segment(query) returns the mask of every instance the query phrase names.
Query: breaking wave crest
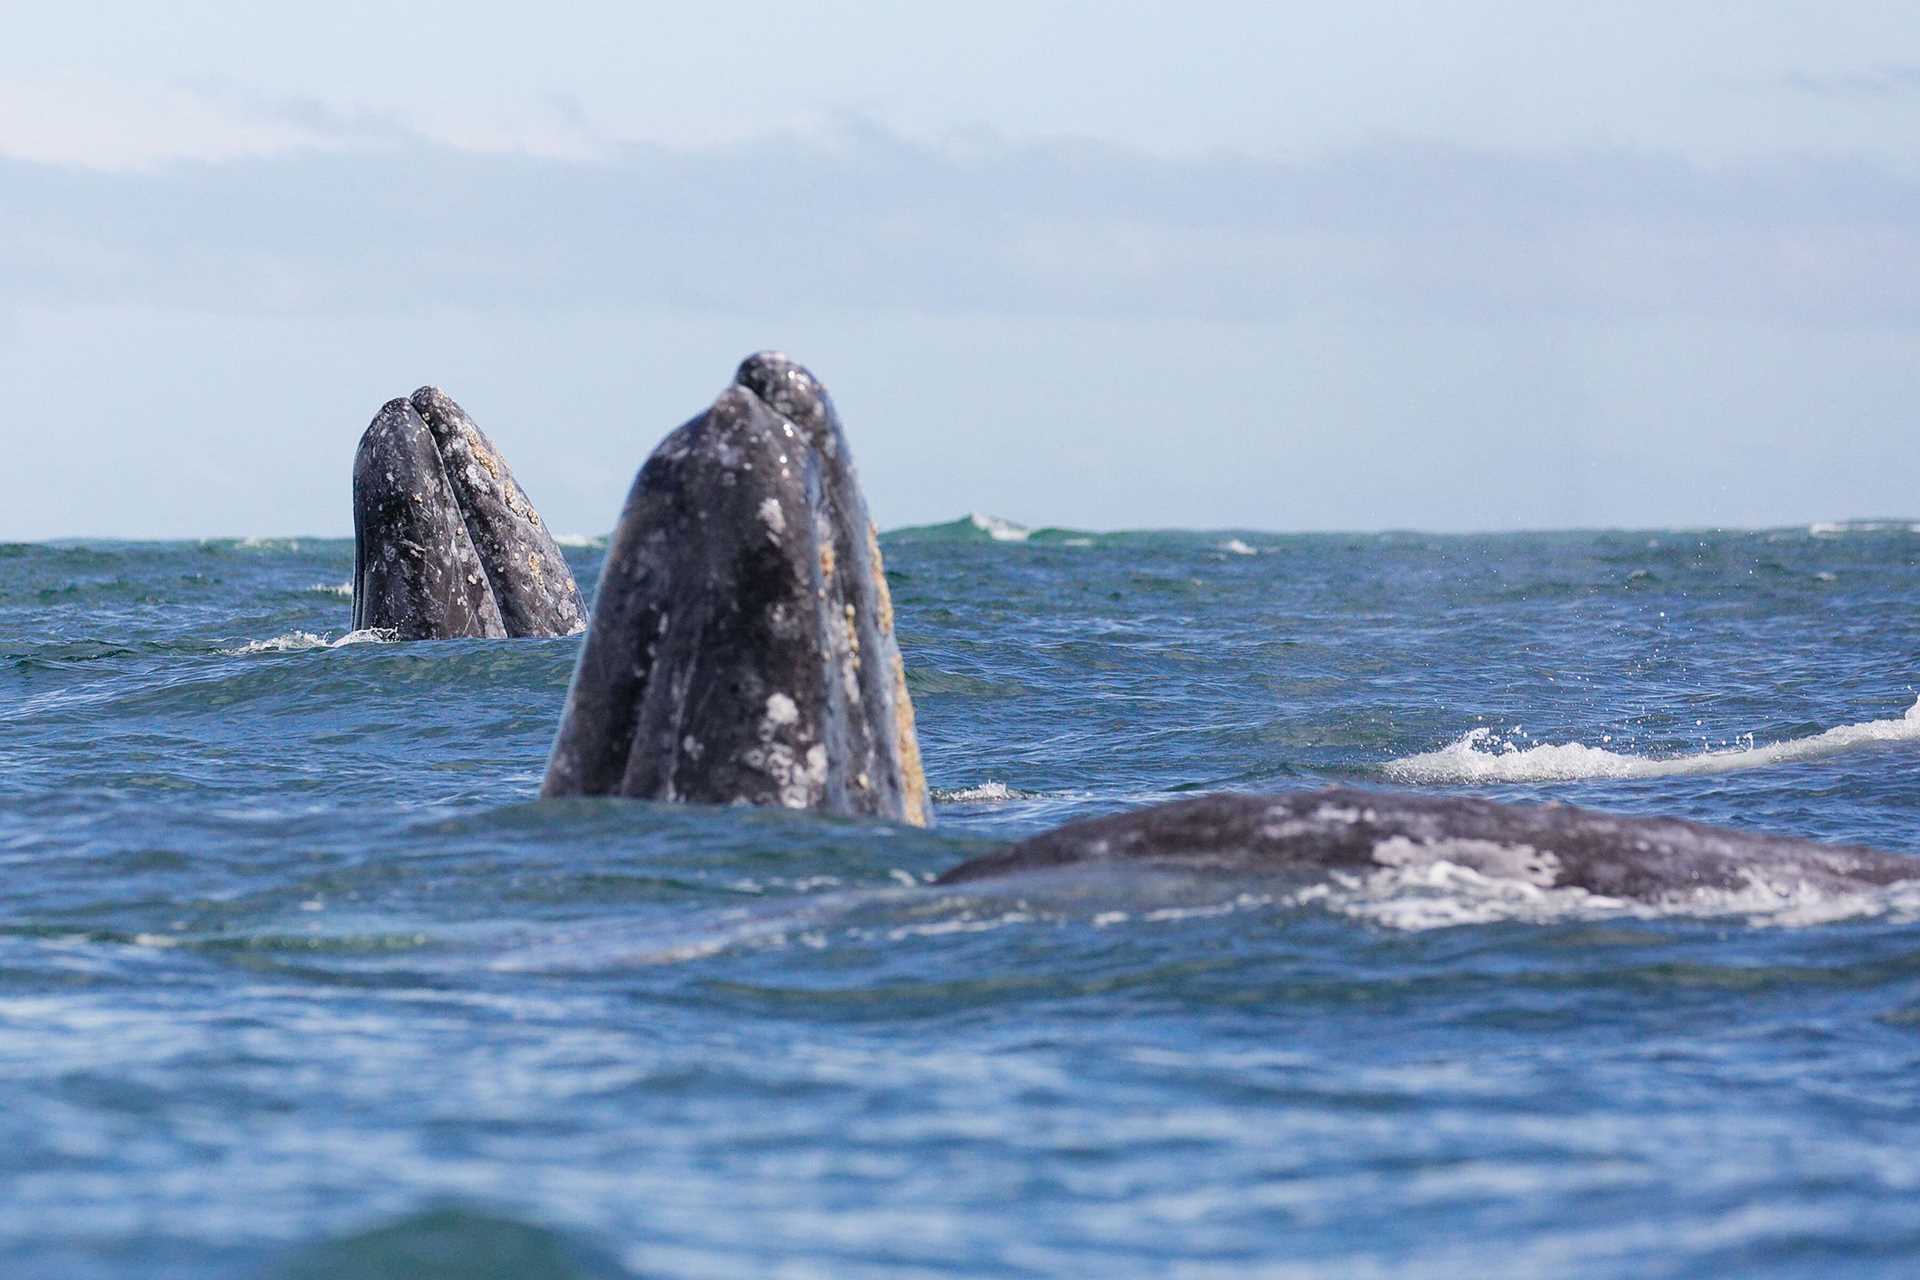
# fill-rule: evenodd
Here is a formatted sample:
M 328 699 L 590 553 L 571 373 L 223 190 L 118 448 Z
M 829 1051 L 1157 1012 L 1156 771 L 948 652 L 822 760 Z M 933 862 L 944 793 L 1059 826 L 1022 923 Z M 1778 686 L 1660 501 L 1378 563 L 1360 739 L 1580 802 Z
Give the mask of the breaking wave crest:
M 1493 729 L 1476 728 L 1441 749 L 1391 761 L 1383 767 L 1388 778 L 1410 783 L 1527 782 L 1646 778 L 1717 774 L 1824 757 L 1872 743 L 1920 740 L 1920 698 L 1902 717 L 1836 727 L 1810 736 L 1770 744 L 1663 757 L 1622 753 L 1574 742 L 1522 748 L 1496 740 Z

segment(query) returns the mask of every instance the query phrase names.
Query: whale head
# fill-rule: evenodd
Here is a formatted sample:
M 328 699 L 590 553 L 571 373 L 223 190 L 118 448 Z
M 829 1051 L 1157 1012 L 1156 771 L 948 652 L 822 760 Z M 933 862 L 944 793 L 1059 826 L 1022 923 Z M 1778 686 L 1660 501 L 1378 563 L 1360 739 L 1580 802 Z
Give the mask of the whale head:
M 780 805 L 926 824 L 931 814 L 878 542 L 831 399 L 818 377 L 780 352 L 751 355 L 709 408 L 669 434 L 642 465 L 611 538 L 595 606 L 543 784 L 543 795 L 618 794 L 662 800 Z

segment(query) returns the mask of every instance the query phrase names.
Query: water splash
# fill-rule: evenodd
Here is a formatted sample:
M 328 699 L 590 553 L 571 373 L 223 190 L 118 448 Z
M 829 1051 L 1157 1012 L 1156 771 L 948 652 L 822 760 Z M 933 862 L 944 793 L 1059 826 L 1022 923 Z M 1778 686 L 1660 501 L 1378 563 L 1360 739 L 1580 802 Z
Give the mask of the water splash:
M 221 650 L 222 654 L 229 656 L 244 656 L 263 653 L 291 652 L 326 647 L 329 642 L 325 637 L 309 631 L 298 630 L 262 640 L 251 641 L 239 647 Z
M 1387 762 L 1383 772 L 1396 781 L 1412 783 L 1525 782 L 1647 778 L 1719 774 L 1824 757 L 1869 744 L 1920 740 L 1920 699 L 1901 717 L 1840 726 L 1806 737 L 1768 744 L 1743 747 L 1664 757 L 1617 752 L 1576 742 L 1521 748 L 1494 738 L 1494 730 L 1477 727 L 1441 749 Z
M 381 628 L 365 628 L 349 632 L 330 643 L 327 647 L 338 648 L 360 644 L 392 643 L 398 639 L 397 632 L 391 629 Z
M 995 802 L 1019 799 L 1036 798 L 1035 793 L 1016 790 L 999 781 L 988 780 L 974 786 L 952 789 L 934 789 L 933 798 L 940 803 Z
M 262 640 L 251 641 L 240 646 L 219 651 L 226 656 L 246 656 L 267 653 L 283 653 L 370 643 L 389 643 L 397 640 L 397 633 L 389 629 L 368 628 L 348 632 L 335 640 L 310 631 L 297 630 Z

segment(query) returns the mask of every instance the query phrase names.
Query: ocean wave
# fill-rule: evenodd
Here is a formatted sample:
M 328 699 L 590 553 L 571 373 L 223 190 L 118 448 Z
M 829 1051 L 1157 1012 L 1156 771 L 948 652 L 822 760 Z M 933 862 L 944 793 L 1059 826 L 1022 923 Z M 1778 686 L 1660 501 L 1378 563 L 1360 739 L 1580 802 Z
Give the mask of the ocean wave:
M 580 549 L 591 548 L 605 548 L 608 540 L 606 535 L 567 534 L 554 534 L 554 541 L 559 547 Z
M 338 583 L 315 583 L 306 588 L 310 592 L 345 598 L 351 598 L 353 593 L 353 584 L 349 579 Z
M 1856 520 L 1812 522 L 1807 528 L 1808 535 L 1819 538 L 1835 537 L 1858 533 L 1920 532 L 1920 524 L 1906 519 L 1860 519 Z
M 1000 517 L 974 512 L 964 518 L 967 525 L 994 541 L 1011 542 L 1024 542 L 1030 539 L 1032 532 L 1030 528 Z
M 939 524 L 912 526 L 889 531 L 888 538 L 892 540 L 948 542 L 952 541 L 973 542 L 982 541 L 1024 543 L 1033 538 L 1036 530 L 1002 517 L 975 512 L 955 520 Z M 1049 530 L 1043 532 L 1054 533 L 1061 532 Z
M 1819 758 L 1874 743 L 1920 740 L 1920 701 L 1919 697 L 1902 717 L 1840 726 L 1811 736 L 1767 744 L 1742 747 L 1663 757 L 1618 752 L 1577 742 L 1521 747 L 1498 739 L 1492 729 L 1478 727 L 1438 750 L 1389 761 L 1383 771 L 1396 781 L 1413 783 L 1526 782 L 1648 778 L 1716 774 Z

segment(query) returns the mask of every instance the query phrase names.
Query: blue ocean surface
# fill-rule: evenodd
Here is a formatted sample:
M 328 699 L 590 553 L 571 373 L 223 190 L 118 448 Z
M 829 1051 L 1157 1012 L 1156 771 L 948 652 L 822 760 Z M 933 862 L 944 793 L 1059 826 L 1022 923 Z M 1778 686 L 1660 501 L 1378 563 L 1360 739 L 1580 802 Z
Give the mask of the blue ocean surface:
M 1920 894 L 1891 890 L 1840 898 L 1775 884 L 1641 905 L 1482 879 L 1462 868 L 1274 882 L 1160 875 L 1059 875 L 940 890 L 925 881 L 965 858 L 1062 822 L 1208 790 L 1359 785 L 1558 801 L 1920 852 L 1920 531 L 1901 520 L 1775 530 L 1351 535 L 1030 530 L 976 518 L 883 538 L 938 823 L 931 832 L 799 813 L 534 798 L 579 640 L 384 643 L 348 636 L 350 540 L 0 545 L 0 1275 L 13 1278 L 329 1276 L 1899 1276 L 1920 1267 Z M 589 589 L 603 553 L 585 539 L 567 553 Z

